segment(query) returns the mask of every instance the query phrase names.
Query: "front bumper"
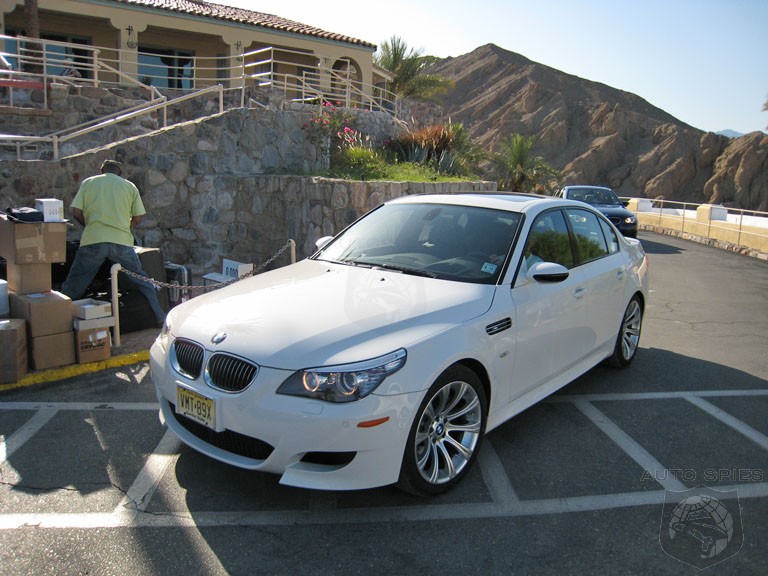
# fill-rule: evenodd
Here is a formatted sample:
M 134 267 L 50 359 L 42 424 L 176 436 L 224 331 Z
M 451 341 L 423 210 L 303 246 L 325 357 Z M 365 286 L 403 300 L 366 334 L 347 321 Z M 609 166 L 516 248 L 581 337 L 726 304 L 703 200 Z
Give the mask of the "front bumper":
M 281 484 L 315 489 L 346 490 L 370 488 L 391 484 L 398 480 L 405 445 L 413 417 L 421 399 L 422 393 L 381 396 L 373 394 L 356 402 L 337 404 L 278 394 L 274 392 L 292 372 L 261 367 L 255 381 L 242 392 L 228 393 L 208 387 L 202 380 L 189 380 L 171 368 L 164 344 L 158 340 L 150 351 L 150 367 L 160 406 L 160 418 L 183 442 L 198 451 L 223 462 L 243 468 L 279 474 Z M 175 413 L 177 387 L 186 388 L 213 400 L 215 408 L 215 431 Z M 386 420 L 375 426 L 361 427 L 360 423 Z

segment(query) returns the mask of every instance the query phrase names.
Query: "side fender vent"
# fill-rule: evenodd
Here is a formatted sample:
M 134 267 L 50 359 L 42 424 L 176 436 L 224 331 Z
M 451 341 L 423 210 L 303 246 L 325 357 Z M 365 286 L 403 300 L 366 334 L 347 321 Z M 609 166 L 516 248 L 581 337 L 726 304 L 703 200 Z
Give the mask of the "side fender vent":
M 512 319 L 508 317 L 501 320 L 495 322 L 486 326 L 486 333 L 489 335 L 494 335 L 508 329 L 512 326 Z

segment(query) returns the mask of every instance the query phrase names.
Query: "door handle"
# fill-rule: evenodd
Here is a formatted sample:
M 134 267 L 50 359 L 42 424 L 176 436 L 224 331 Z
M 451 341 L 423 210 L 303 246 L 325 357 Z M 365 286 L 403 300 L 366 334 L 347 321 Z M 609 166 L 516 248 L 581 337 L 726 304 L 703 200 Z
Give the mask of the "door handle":
M 574 289 L 574 296 L 576 299 L 580 299 L 584 296 L 585 290 L 583 287 L 579 287 Z
M 625 271 L 623 270 L 619 270 L 616 274 L 617 279 L 622 280 L 625 276 Z

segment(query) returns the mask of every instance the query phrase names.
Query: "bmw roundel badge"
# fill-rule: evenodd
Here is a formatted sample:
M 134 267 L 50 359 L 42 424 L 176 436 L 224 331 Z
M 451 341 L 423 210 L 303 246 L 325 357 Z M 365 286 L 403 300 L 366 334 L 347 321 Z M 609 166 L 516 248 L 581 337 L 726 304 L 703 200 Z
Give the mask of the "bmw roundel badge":
M 218 332 L 211 338 L 211 342 L 214 344 L 218 344 L 222 342 L 226 339 L 227 335 L 226 332 Z

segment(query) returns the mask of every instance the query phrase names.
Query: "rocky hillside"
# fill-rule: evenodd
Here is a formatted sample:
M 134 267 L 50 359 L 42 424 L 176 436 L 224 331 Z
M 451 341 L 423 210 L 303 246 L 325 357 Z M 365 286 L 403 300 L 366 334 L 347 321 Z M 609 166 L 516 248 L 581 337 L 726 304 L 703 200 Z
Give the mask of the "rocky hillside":
M 563 173 L 566 184 L 585 183 L 611 186 L 622 196 L 661 197 L 671 200 L 720 203 L 750 209 L 768 211 L 768 135 L 758 131 L 734 139 L 693 128 L 636 95 L 577 77 L 534 62 L 522 56 L 489 44 L 460 57 L 443 59 L 435 63 L 428 71 L 452 79 L 455 84 L 441 102 L 442 114 L 464 124 L 474 141 L 487 149 L 494 149 L 500 139 L 512 133 L 536 136 L 535 152 Z

